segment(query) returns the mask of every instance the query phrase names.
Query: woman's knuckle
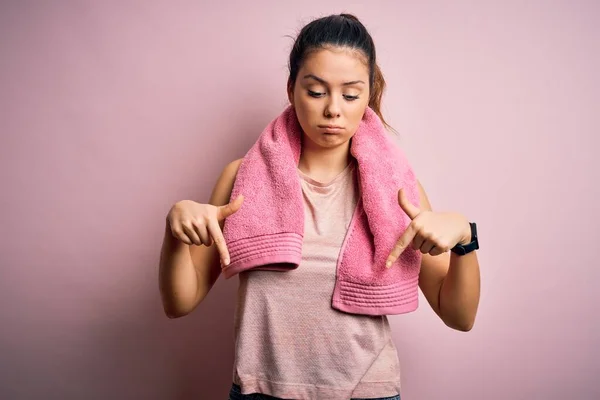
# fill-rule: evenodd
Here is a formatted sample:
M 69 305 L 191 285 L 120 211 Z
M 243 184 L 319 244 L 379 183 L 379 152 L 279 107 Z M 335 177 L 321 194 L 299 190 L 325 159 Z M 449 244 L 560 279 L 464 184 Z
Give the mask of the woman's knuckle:
M 204 218 L 201 216 L 197 216 L 192 219 L 192 224 L 197 227 L 204 226 L 205 222 L 204 223 Z

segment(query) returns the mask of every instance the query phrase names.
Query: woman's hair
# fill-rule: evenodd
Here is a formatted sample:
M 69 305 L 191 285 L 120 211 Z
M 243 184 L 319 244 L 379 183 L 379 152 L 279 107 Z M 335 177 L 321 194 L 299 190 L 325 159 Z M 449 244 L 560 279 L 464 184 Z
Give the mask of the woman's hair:
M 314 20 L 302 28 L 295 41 L 289 57 L 289 76 L 287 85 L 290 92 L 293 88 L 299 71 L 305 58 L 310 52 L 331 46 L 336 47 L 344 47 L 359 51 L 366 57 L 369 71 L 369 78 L 370 92 L 369 105 L 379 117 L 385 126 L 390 128 L 383 116 L 381 110 L 381 101 L 386 84 L 382 72 L 377 64 L 375 46 L 371 36 L 364 25 L 352 14 L 340 14 L 327 16 Z

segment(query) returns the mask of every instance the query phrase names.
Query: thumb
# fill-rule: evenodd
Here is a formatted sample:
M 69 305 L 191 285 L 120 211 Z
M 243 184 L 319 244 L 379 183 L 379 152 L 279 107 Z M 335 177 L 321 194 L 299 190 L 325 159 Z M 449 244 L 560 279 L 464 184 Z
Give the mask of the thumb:
M 412 204 L 407 198 L 404 189 L 400 189 L 398 193 L 398 202 L 400 206 L 405 212 L 409 217 L 411 220 L 416 218 L 416 216 L 420 213 L 420 209 Z
M 238 197 L 229 203 L 223 206 L 218 207 L 217 214 L 217 220 L 221 221 L 232 215 L 240 209 L 244 200 L 243 194 L 238 196 Z

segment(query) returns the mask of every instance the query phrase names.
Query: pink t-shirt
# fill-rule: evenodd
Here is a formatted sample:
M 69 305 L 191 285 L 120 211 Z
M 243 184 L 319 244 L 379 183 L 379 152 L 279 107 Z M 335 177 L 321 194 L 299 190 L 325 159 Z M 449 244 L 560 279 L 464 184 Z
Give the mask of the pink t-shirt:
M 240 273 L 237 306 L 235 314 L 235 358 L 232 381 L 241 386 L 242 394 L 261 393 L 287 399 L 330 399 L 371 398 L 393 396 L 400 392 L 400 368 L 397 353 L 386 316 L 369 316 L 344 313 L 332 308 L 331 303 L 338 256 L 359 196 L 356 164 L 352 161 L 345 170 L 328 183 L 317 182 L 298 170 L 302 188 L 305 213 L 305 227 L 301 265 L 294 271 L 248 271 Z

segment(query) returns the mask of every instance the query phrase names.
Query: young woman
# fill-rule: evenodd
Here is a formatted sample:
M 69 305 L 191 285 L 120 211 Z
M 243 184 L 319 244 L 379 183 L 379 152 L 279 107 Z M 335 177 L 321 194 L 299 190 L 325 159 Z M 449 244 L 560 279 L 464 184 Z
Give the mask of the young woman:
M 241 273 L 235 327 L 235 364 L 230 399 L 400 399 L 400 367 L 386 316 L 361 315 L 341 312 L 331 307 L 331 295 L 336 273 L 336 262 L 358 195 L 356 161 L 350 153 L 350 142 L 369 106 L 385 124 L 380 108 L 385 81 L 377 65 L 373 40 L 363 25 L 354 15 L 342 14 L 317 19 L 304 27 L 295 41 L 289 60 L 288 96 L 302 130 L 302 148 L 297 172 L 302 189 L 305 214 L 305 223 L 301 266 L 291 271 L 246 271 Z M 424 189 L 418 184 L 420 208 L 410 204 L 402 190 L 398 191 L 398 204 L 412 220 L 405 232 L 398 232 L 398 241 L 388 259 L 390 266 L 409 245 L 422 253 L 419 286 L 431 307 L 447 326 L 465 332 L 472 328 L 479 302 L 480 282 L 475 225 L 459 212 L 433 212 Z M 186 200 L 176 203 L 168 213 L 160 264 L 160 289 L 166 314 L 172 318 L 187 315 L 203 300 L 230 259 L 222 230 L 225 219 L 239 210 L 244 201 L 243 195 L 229 201 L 242 158 L 227 165 L 217 182 L 208 205 Z

